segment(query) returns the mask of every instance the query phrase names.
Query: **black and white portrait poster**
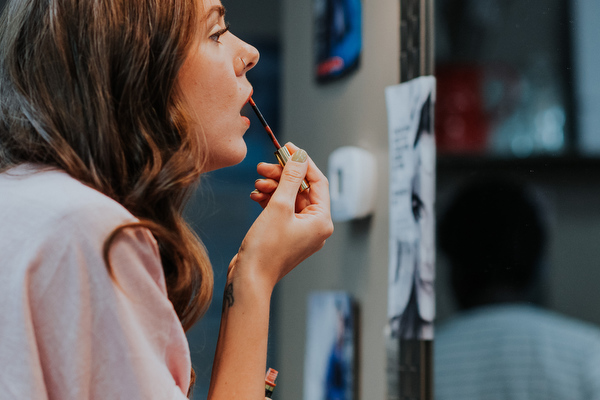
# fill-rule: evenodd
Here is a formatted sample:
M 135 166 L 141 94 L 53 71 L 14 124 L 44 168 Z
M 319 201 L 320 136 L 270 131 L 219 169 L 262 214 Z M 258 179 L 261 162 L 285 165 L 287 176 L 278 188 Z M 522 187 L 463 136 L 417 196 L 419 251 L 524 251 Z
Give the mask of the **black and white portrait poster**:
M 435 309 L 434 280 L 435 276 L 435 217 L 434 213 L 436 148 L 433 126 L 433 113 L 435 101 L 435 77 L 427 76 L 386 88 L 386 98 L 388 118 L 390 169 L 389 180 L 390 210 L 388 309 L 389 333 L 393 338 L 423 340 L 432 340 Z

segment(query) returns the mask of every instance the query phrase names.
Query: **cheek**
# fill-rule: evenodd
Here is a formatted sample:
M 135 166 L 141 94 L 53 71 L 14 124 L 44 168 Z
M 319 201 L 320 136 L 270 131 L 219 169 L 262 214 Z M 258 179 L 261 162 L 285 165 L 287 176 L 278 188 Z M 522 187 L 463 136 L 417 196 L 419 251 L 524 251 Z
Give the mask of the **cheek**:
M 196 95 L 197 97 L 196 105 L 200 108 L 195 111 L 201 115 L 202 121 L 219 125 L 225 122 L 221 119 L 230 114 L 232 110 L 232 106 L 236 104 L 236 87 L 232 85 L 236 83 L 228 80 L 226 75 L 218 71 L 211 71 L 212 73 L 205 76 L 207 79 L 202 81 L 197 87 Z
M 187 94 L 190 104 L 201 117 L 202 122 L 208 123 L 212 114 L 225 112 L 231 105 L 236 104 L 239 88 L 232 62 L 227 52 L 219 48 L 215 48 L 211 45 L 202 45 L 186 59 L 180 74 L 180 82 L 182 91 Z

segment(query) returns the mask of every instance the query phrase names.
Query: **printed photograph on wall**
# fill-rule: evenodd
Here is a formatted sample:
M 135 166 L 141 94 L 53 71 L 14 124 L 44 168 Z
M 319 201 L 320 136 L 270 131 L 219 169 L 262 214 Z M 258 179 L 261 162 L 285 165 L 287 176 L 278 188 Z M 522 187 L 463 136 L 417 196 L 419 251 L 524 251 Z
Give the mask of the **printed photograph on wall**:
M 315 77 L 318 83 L 329 82 L 343 77 L 356 70 L 359 66 L 362 47 L 362 27 L 361 0 L 313 0 L 314 26 Z
M 435 274 L 435 216 L 434 212 L 435 190 L 435 141 L 433 127 L 433 114 L 435 99 L 435 79 L 431 77 L 422 77 L 399 85 L 386 88 L 386 95 L 388 112 L 390 143 L 390 229 L 388 283 L 388 316 L 392 337 L 404 339 L 429 340 L 433 339 L 433 323 L 435 312 L 434 282 Z
M 390 171 L 389 176 L 389 215 L 388 322 L 385 332 L 386 340 L 386 358 L 387 400 L 420 399 L 433 400 L 433 325 L 435 313 L 435 294 L 434 290 L 435 268 L 435 179 L 436 149 L 433 126 L 433 117 L 436 99 L 436 79 L 432 76 L 423 76 L 385 89 L 388 121 Z
M 303 399 L 308 400 L 355 400 L 355 339 L 356 307 L 350 296 L 343 292 L 314 292 L 309 296 L 308 305 L 307 338 L 305 354 Z

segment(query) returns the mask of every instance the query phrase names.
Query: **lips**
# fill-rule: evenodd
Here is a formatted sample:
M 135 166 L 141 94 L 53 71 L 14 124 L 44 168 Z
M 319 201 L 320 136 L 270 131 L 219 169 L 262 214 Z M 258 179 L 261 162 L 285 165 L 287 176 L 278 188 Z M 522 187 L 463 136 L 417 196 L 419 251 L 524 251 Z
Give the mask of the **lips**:
M 245 106 L 249 103 L 251 98 L 253 94 L 253 90 L 251 87 L 250 92 L 250 93 L 246 100 L 242 106 L 240 111 L 240 115 L 242 115 L 246 114 L 246 110 L 244 110 Z
M 251 87 L 250 93 L 244 104 L 245 105 L 249 102 L 251 97 L 252 97 L 253 93 L 253 89 Z
M 245 115 L 247 110 L 244 110 L 244 108 L 249 102 L 253 94 L 253 90 L 251 87 L 250 92 L 250 93 L 242 107 L 242 109 L 240 112 L 240 114 L 246 126 L 248 127 L 250 126 L 250 122 L 249 118 Z

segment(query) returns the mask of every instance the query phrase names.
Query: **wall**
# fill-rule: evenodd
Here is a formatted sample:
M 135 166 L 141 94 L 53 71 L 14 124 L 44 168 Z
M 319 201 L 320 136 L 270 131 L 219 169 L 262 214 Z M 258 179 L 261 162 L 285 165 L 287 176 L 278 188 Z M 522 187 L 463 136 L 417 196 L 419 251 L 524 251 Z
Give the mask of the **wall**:
M 371 218 L 351 223 L 336 223 L 334 233 L 321 251 L 303 263 L 280 283 L 279 298 L 276 314 L 278 337 L 278 355 L 276 368 L 281 371 L 276 396 L 289 400 L 302 398 L 304 348 L 307 294 L 313 290 L 346 290 L 356 297 L 360 305 L 361 323 L 359 354 L 361 369 L 359 396 L 363 398 L 383 398 L 385 394 L 385 359 L 383 330 L 386 322 L 388 240 L 388 196 L 387 185 L 388 173 L 387 125 L 384 94 L 384 87 L 398 82 L 399 70 L 399 2 L 395 0 L 363 1 L 363 55 L 359 71 L 343 80 L 326 86 L 317 86 L 312 77 L 312 28 L 311 1 L 284 0 L 282 6 L 283 55 L 282 112 L 283 133 L 288 140 L 307 150 L 322 170 L 326 171 L 328 154 L 342 145 L 356 145 L 371 151 L 378 159 L 379 180 L 376 212 Z
M 280 1 L 272 0 L 255 0 L 251 1 L 239 0 L 222 0 L 223 6 L 227 9 L 226 20 L 231 26 L 231 31 L 237 36 L 245 40 L 252 39 L 251 43 L 257 41 L 277 41 L 280 35 L 281 23 L 280 15 L 281 11 Z

